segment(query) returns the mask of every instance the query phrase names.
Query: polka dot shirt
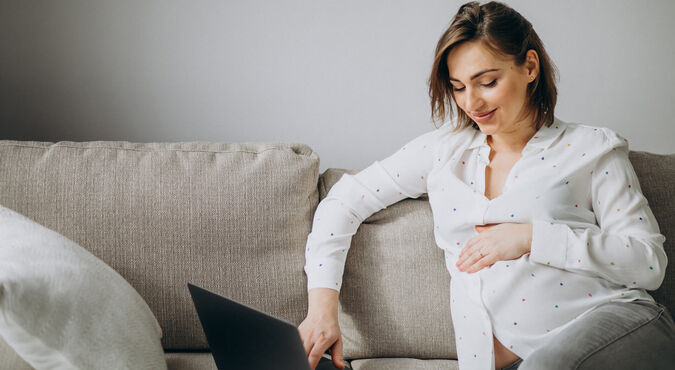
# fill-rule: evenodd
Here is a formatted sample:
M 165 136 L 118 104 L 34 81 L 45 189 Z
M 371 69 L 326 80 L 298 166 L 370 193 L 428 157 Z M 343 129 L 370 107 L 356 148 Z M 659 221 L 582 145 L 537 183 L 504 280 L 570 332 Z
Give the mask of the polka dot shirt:
M 485 197 L 485 173 L 491 150 L 482 131 L 469 128 L 453 132 L 451 122 L 411 140 L 393 154 L 353 175 L 344 174 L 317 207 L 312 230 L 307 239 L 305 272 L 308 278 L 308 289 L 322 287 L 340 290 L 346 256 L 351 240 L 361 222 L 374 213 L 405 198 L 416 198 L 427 192 L 433 215 L 435 242 L 445 253 L 445 264 L 450 274 L 451 311 L 460 369 L 494 369 L 493 334 L 509 350 L 523 359 L 567 326 L 599 304 L 610 301 L 654 300 L 646 291 L 658 288 L 663 280 L 667 261 L 663 246 L 665 240 L 642 192 L 635 172 L 628 158 L 628 141 L 611 129 L 564 122 L 556 118 L 552 125 L 540 128 L 524 147 L 521 157 L 508 173 L 501 195 L 491 199 Z M 473 226 L 507 222 L 533 224 L 531 251 L 515 260 L 499 261 L 474 273 L 460 272 L 455 265 L 465 243 L 477 234 Z

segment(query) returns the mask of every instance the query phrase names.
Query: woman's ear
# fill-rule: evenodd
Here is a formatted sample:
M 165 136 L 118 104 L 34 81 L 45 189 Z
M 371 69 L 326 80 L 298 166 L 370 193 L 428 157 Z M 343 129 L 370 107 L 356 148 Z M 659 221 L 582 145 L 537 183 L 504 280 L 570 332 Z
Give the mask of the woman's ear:
M 539 72 L 539 61 L 538 54 L 534 49 L 529 49 L 526 54 L 525 66 L 527 70 L 528 76 L 530 82 L 534 80 L 538 76 Z

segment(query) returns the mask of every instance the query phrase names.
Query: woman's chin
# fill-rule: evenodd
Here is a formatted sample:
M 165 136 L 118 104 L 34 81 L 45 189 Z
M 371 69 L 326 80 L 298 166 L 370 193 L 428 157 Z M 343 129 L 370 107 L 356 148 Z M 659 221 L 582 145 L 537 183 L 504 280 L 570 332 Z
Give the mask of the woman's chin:
M 497 130 L 497 125 L 493 124 L 481 124 L 477 123 L 478 127 L 482 133 L 484 133 L 486 135 L 490 135 L 494 134 Z

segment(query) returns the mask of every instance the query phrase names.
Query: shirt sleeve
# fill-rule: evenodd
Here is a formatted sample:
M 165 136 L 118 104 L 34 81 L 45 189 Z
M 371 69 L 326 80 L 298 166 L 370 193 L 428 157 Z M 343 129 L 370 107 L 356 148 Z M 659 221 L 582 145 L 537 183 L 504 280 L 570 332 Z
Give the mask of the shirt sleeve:
M 427 192 L 427 176 L 433 166 L 433 159 L 439 136 L 445 126 L 423 134 L 410 141 L 393 154 L 380 161 L 376 161 L 366 168 L 353 175 L 345 173 L 332 187 L 326 196 L 318 205 L 314 215 L 312 230 L 307 238 L 304 270 L 307 275 L 308 290 L 315 288 L 330 288 L 339 291 L 341 287 L 346 257 L 353 236 L 362 222 L 371 215 L 384 208 L 405 198 L 416 198 Z
M 666 237 L 661 234 L 656 220 L 641 190 L 637 176 L 629 159 L 627 141 L 611 130 L 604 129 L 611 148 L 600 156 L 591 173 L 591 191 L 592 207 L 598 224 L 596 227 L 574 228 L 562 223 L 539 220 L 533 221 L 533 231 L 530 258 L 536 262 L 583 274 L 601 277 L 611 282 L 628 287 L 655 290 L 660 286 L 665 276 L 667 258 L 663 245 Z

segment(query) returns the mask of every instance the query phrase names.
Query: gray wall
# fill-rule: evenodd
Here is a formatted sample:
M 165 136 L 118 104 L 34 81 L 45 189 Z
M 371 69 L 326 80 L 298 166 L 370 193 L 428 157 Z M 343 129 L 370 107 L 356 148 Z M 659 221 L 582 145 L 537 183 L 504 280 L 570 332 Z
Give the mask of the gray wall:
M 215 141 L 290 141 L 306 143 L 321 155 L 321 170 L 331 167 L 361 168 L 392 153 L 411 138 L 432 129 L 426 84 L 435 43 L 462 1 L 310 0 L 163 1 L 97 0 L 0 0 L 0 139 L 44 140 Z M 532 21 L 561 72 L 557 116 L 564 120 L 614 128 L 629 139 L 632 149 L 671 153 L 675 136 L 675 22 L 675 1 L 533 1 L 506 1 Z

